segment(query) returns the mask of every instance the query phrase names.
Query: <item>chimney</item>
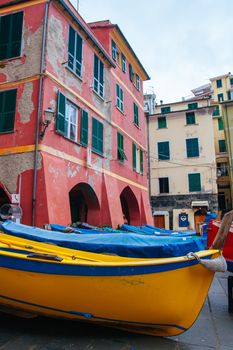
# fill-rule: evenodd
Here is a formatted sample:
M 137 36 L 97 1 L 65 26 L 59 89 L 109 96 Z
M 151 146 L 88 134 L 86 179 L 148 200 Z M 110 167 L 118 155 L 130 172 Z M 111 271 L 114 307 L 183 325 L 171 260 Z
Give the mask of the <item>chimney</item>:
M 73 7 L 78 11 L 79 11 L 79 0 L 69 0 Z

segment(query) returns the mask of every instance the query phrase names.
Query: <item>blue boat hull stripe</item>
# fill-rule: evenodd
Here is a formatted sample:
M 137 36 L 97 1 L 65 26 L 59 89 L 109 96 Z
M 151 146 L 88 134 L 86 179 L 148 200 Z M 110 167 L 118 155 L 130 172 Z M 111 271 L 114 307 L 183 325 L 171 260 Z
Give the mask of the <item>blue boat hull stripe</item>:
M 136 326 L 151 327 L 174 327 L 181 330 L 186 331 L 187 329 L 181 326 L 173 324 L 152 324 L 136 322 L 117 320 L 107 318 L 97 317 L 96 317 L 90 313 L 85 312 L 73 311 L 67 311 L 55 308 L 53 308 L 25 301 L 19 300 L 20 299 L 11 298 L 6 296 L 0 295 L 0 298 L 10 301 L 32 306 L 44 309 L 67 314 L 81 316 L 89 319 L 91 318 L 97 321 L 106 321 L 121 324 Z
M 184 268 L 198 264 L 198 260 L 185 260 L 180 262 L 176 262 L 172 263 L 162 264 L 131 266 L 103 266 L 93 265 L 63 264 L 59 262 L 50 262 L 37 260 L 33 259 L 25 258 L 2 256 L 0 254 L 0 267 L 2 267 L 24 271 L 39 273 L 51 274 L 69 276 L 123 276 L 136 275 L 157 273 L 175 270 L 179 269 Z M 210 256 L 205 258 L 211 258 L 211 254 Z

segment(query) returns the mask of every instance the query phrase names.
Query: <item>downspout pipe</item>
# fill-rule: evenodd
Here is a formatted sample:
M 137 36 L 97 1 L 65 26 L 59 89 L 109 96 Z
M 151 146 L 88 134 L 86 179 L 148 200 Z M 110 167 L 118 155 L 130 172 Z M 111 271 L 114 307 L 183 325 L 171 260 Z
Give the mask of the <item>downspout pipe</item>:
M 39 137 L 40 123 L 42 111 L 42 107 L 43 85 L 43 77 L 44 71 L 45 55 L 46 39 L 46 35 L 48 19 L 48 13 L 50 0 L 45 4 L 44 25 L 43 24 L 42 44 L 41 54 L 40 65 L 40 76 L 39 83 L 38 104 L 37 116 L 36 125 L 35 141 L 34 162 L 34 170 L 33 183 L 32 204 L 32 225 L 35 226 L 36 216 L 36 203 L 37 181 L 37 168 L 38 164 L 39 148 Z
M 151 175 L 150 158 L 150 146 L 149 129 L 149 120 L 150 116 L 149 112 L 144 113 L 146 114 L 147 133 L 147 148 L 148 160 L 147 164 L 148 172 L 148 179 L 149 195 L 149 200 L 151 204 Z

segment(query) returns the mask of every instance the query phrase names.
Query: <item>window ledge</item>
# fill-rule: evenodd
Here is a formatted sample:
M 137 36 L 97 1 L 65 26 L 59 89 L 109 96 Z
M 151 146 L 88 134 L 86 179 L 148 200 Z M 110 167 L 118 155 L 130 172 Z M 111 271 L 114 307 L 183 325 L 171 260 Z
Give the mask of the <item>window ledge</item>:
M 134 126 L 138 129 L 140 130 L 140 126 L 133 122 Z
M 105 158 L 103 153 L 99 152 L 100 151 L 94 150 L 93 148 L 91 149 L 92 153 L 93 153 L 101 157 L 101 158 Z
M 116 109 L 123 115 L 125 116 L 127 114 L 123 113 L 125 112 L 123 111 L 116 105 L 115 104 Z
M 66 140 L 73 143 L 74 144 L 78 145 L 79 146 L 88 147 L 83 145 L 79 142 L 77 141 L 75 141 L 67 137 L 57 130 L 55 131 L 57 135 L 61 136 Z
M 92 86 L 92 90 L 95 95 L 102 101 L 105 102 L 104 96 L 103 98 L 97 91 L 96 92 Z
M 10 58 L 0 59 L 0 63 L 2 64 L 6 64 L 6 65 L 11 62 L 14 61 L 22 59 L 24 56 L 25 55 L 21 55 L 19 56 Z
M 158 126 L 157 130 L 166 129 L 168 129 L 168 127 L 161 127 L 159 128 Z
M 67 63 L 65 66 L 65 67 L 67 70 L 82 82 L 83 82 L 83 80 L 82 76 L 80 76 L 71 69 L 68 65 Z
M 191 123 L 193 124 L 187 124 L 183 125 L 186 127 L 191 126 L 198 126 L 200 124 L 196 123 Z

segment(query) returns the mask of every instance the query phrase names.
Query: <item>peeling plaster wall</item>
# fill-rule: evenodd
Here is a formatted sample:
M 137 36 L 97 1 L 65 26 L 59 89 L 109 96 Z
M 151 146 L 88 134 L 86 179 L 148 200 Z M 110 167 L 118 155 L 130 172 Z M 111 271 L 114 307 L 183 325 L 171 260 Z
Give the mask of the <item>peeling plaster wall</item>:
M 23 92 L 20 99 L 19 98 L 18 110 L 20 117 L 20 122 L 23 124 L 28 123 L 30 120 L 31 113 L 34 111 L 34 105 L 32 97 L 33 93 L 33 83 L 28 83 L 24 85 Z
M 17 186 L 18 176 L 22 173 L 28 170 L 32 170 L 34 165 L 34 154 L 35 153 L 31 152 L 30 153 L 26 153 L 10 155 L 0 156 L 0 182 L 2 182 L 9 192 L 10 193 L 15 193 L 17 190 Z M 41 169 L 41 158 L 39 155 L 39 158 L 38 169 Z
M 42 41 L 42 37 L 43 25 L 42 25 L 33 33 L 28 29 L 24 27 L 23 40 L 22 54 L 22 58 L 15 59 L 8 61 L 4 68 L 0 69 L 0 73 L 3 73 L 7 82 L 11 82 L 19 80 L 28 77 L 39 74 L 40 68 L 40 58 Z

